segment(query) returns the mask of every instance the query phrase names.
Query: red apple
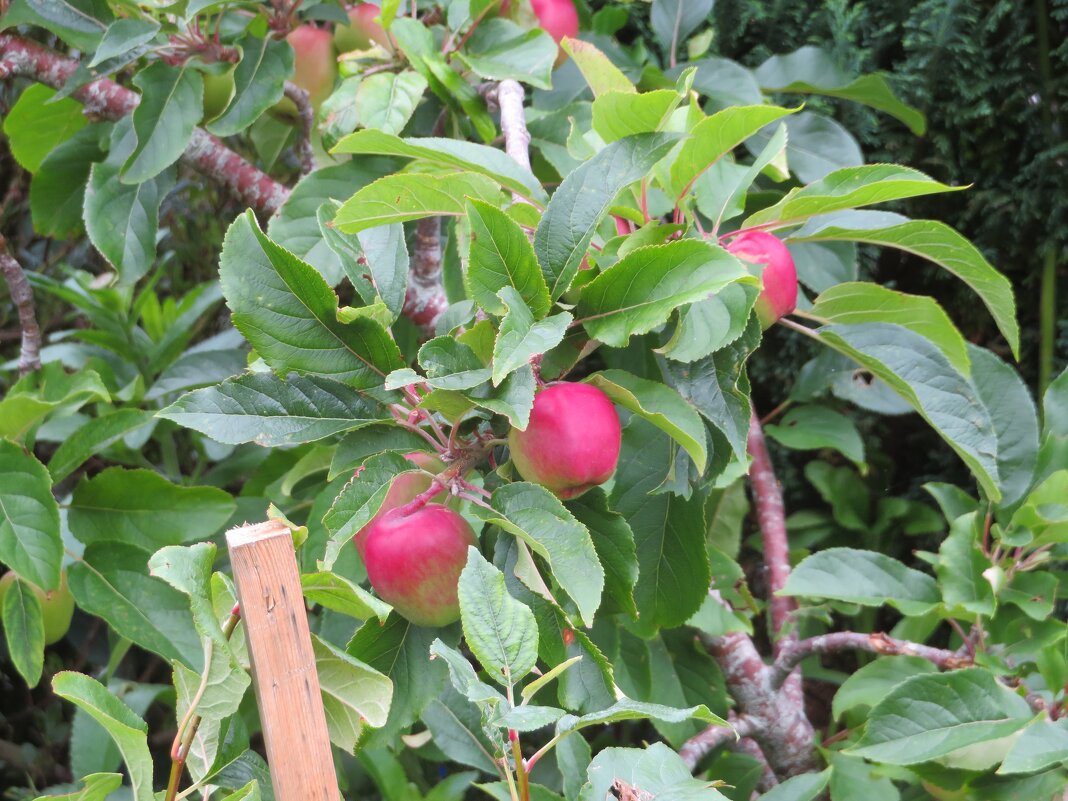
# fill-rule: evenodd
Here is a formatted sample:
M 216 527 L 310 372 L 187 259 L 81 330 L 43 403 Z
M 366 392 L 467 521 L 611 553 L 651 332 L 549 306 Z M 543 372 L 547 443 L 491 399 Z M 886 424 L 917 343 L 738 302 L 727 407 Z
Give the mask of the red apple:
M 795 309 L 797 300 L 798 284 L 795 265 L 791 255 L 783 242 L 773 235 L 762 231 L 750 231 L 733 239 L 726 249 L 740 259 L 750 263 L 766 265 L 761 275 L 763 288 L 756 302 L 755 309 L 762 326 L 765 330 L 782 317 Z
M 350 24 L 337 26 L 334 33 L 334 43 L 339 53 L 344 53 L 356 50 L 368 50 L 374 43 L 389 48 L 389 39 L 381 25 L 373 20 L 380 14 L 380 7 L 373 3 L 360 3 L 349 7 L 348 12 Z
M 525 480 L 540 484 L 564 499 L 574 498 L 609 479 L 616 469 L 621 443 L 621 426 L 615 407 L 604 392 L 589 384 L 560 382 L 548 386 L 536 394 L 528 426 L 523 432 L 512 428 L 508 439 L 512 461 L 519 473 Z
M 478 543 L 470 526 L 459 513 L 438 504 L 428 504 L 409 514 L 404 514 L 402 509 L 394 509 L 374 521 L 369 527 L 364 548 L 364 561 L 370 583 L 379 596 L 413 624 L 424 626 L 443 626 L 458 620 L 460 615 L 457 590 L 460 574 L 466 564 L 468 547 Z
M 573 38 L 577 36 L 579 25 L 579 18 L 572 0 L 531 0 L 531 7 L 539 22 L 540 27 L 552 36 L 554 40 L 558 43 L 565 37 Z
M 367 534 L 372 524 L 386 513 L 413 500 L 417 496 L 430 488 L 432 478 L 424 473 L 412 473 L 401 475 L 393 481 L 379 510 L 373 519 L 354 535 L 353 541 L 358 551 L 363 554 Z M 435 474 L 439 473 L 445 469 L 445 464 L 436 456 L 427 452 L 411 452 L 404 457 L 423 470 Z M 442 490 L 433 496 L 431 500 L 439 500 L 446 490 Z
M 313 108 L 317 109 L 333 90 L 337 74 L 337 63 L 333 45 L 333 36 L 330 31 L 310 24 L 305 24 L 298 27 L 287 36 L 287 40 L 295 51 L 295 66 L 292 82 L 307 91 Z M 289 102 L 287 98 L 283 100 L 279 105 Z
M 44 628 L 45 645 L 50 645 L 62 639 L 69 630 L 75 606 L 74 599 L 68 587 L 65 571 L 60 577 L 60 586 L 55 590 L 46 592 L 30 582 L 23 581 L 31 588 L 41 604 Z M 10 586 L 14 584 L 16 577 L 15 572 L 7 572 L 0 580 L 0 607 Z

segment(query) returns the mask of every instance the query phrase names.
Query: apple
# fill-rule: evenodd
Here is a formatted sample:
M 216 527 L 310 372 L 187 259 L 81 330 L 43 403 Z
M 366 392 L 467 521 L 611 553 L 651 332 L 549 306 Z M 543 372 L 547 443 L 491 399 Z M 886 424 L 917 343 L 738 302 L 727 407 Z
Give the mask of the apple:
M 424 473 L 411 473 L 399 476 L 392 483 L 379 510 L 371 521 L 360 529 L 353 537 L 353 541 L 358 551 L 363 555 L 366 538 L 372 524 L 386 513 L 413 500 L 431 487 L 432 478 Z M 437 456 L 427 452 L 414 452 L 404 455 L 407 459 L 426 472 L 437 474 L 444 470 L 446 466 Z M 443 489 L 432 497 L 431 501 L 438 500 L 447 491 Z
M 380 14 L 380 7 L 373 3 L 360 3 L 349 7 L 348 12 L 350 24 L 337 26 L 334 33 L 334 43 L 338 52 L 343 53 L 358 50 L 366 50 L 377 44 L 390 49 L 389 38 L 381 25 L 373 20 Z
M 520 475 L 526 480 L 542 485 L 562 499 L 574 498 L 609 479 L 616 469 L 621 443 L 621 426 L 615 407 L 604 392 L 589 384 L 561 382 L 549 385 L 536 394 L 528 426 L 523 432 L 513 428 L 508 435 L 511 458 Z
M 577 36 L 579 28 L 579 18 L 572 0 L 531 0 L 531 7 L 539 22 L 540 27 L 550 34 L 558 44 L 564 37 L 573 38 Z
M 460 613 L 457 592 L 459 577 L 466 563 L 468 547 L 477 543 L 473 530 L 458 512 L 437 504 L 427 504 L 407 515 L 402 508 L 393 509 L 371 523 L 364 543 L 364 562 L 370 583 L 379 596 L 410 622 L 423 626 L 444 626 L 459 619 Z
M 761 275 L 763 287 L 754 307 L 762 326 L 765 330 L 782 317 L 796 309 L 798 286 L 795 264 L 785 244 L 774 235 L 761 231 L 750 231 L 735 237 L 725 248 L 741 260 L 751 263 L 766 265 Z
M 202 122 L 211 121 L 220 115 L 230 103 L 235 90 L 234 72 L 231 68 L 228 72 L 217 75 L 208 73 L 203 74 L 204 91 L 203 100 L 203 111 Z
M 68 588 L 65 571 L 61 576 L 59 587 L 55 590 L 46 592 L 30 582 L 23 580 L 33 590 L 41 605 L 44 624 L 45 645 L 50 645 L 62 639 L 69 630 L 75 606 L 74 599 Z M 15 572 L 7 572 L 0 580 L 0 607 L 10 586 L 14 584 L 17 578 Z
M 337 75 L 337 62 L 333 45 L 333 36 L 330 31 L 310 24 L 305 24 L 296 28 L 286 38 L 295 51 L 295 62 L 294 73 L 291 79 L 293 83 L 308 92 L 312 107 L 316 110 L 332 93 Z M 290 115 L 295 115 L 296 111 L 291 101 L 284 97 L 275 108 Z

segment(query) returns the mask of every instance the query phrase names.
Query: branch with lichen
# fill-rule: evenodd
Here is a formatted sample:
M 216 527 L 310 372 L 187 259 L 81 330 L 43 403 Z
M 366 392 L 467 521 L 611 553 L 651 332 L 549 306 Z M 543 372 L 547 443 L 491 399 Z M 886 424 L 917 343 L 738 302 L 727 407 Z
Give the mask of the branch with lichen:
M 23 375 L 40 368 L 41 331 L 36 318 L 32 288 L 20 264 L 8 251 L 5 238 L 0 234 L 0 270 L 8 286 L 11 297 L 16 307 L 21 335 L 20 355 L 18 365 L 18 374 Z

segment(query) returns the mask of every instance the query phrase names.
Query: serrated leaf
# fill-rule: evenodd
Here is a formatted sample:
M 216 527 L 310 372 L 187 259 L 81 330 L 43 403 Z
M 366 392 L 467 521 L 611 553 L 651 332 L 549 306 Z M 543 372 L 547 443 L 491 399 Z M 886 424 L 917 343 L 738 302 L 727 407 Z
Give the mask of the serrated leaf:
M 595 99 L 592 105 L 593 128 L 605 143 L 610 143 L 626 136 L 658 131 L 684 98 L 674 90 L 662 89 L 639 94 L 615 90 L 602 94 Z
M 468 197 L 494 203 L 499 196 L 499 189 L 491 179 L 473 172 L 454 172 L 441 174 L 418 174 L 398 173 L 384 177 L 365 187 L 342 204 L 333 222 L 344 233 L 355 233 L 381 225 L 410 221 L 427 217 L 458 216 L 465 213 L 465 203 Z
M 152 40 L 160 29 L 159 23 L 148 19 L 119 19 L 109 25 L 94 53 L 93 57 L 86 66 L 91 69 L 98 66 L 108 60 L 121 56 L 143 44 Z
M 132 82 L 141 90 L 141 100 L 133 112 L 133 125 L 138 142 L 120 172 L 120 180 L 125 183 L 140 183 L 155 177 L 172 164 L 182 155 L 202 114 L 204 85 L 199 73 L 188 66 L 173 67 L 161 62 L 155 62 L 137 73 Z
M 68 521 L 71 531 L 78 540 L 88 545 L 95 543 L 127 543 L 153 552 L 163 546 L 184 544 L 213 536 L 230 518 L 237 507 L 229 494 L 214 487 L 177 486 L 152 470 L 111 467 L 76 485 L 69 507 Z
M 392 608 L 359 585 L 336 573 L 324 571 L 314 573 L 306 573 L 301 575 L 301 586 L 305 598 L 326 608 L 360 620 L 368 620 L 375 617 L 384 624 Z
M 759 292 L 758 288 L 749 284 L 736 283 L 728 285 L 712 296 L 679 310 L 679 319 L 671 339 L 656 351 L 676 361 L 693 362 L 704 358 L 737 340 L 744 332 Z
M 633 532 L 621 514 L 609 508 L 606 493 L 600 488 L 593 488 L 579 497 L 568 501 L 567 508 L 589 531 L 597 556 L 605 571 L 605 600 L 612 599 L 618 608 L 637 619 L 638 613 L 633 594 L 634 588 L 639 578 L 639 570 Z
M 771 105 L 733 106 L 718 112 L 696 124 L 681 146 L 670 170 L 672 192 L 678 199 L 685 195 L 699 175 L 736 147 L 766 126 L 796 111 Z
M 840 452 L 860 467 L 864 467 L 864 444 L 853 420 L 841 413 L 824 406 L 807 405 L 791 408 L 779 423 L 766 425 L 764 429 L 765 434 L 786 447 L 801 450 L 813 450 L 832 448 Z
M 998 769 L 997 774 L 1030 773 L 1068 762 L 1068 720 L 1049 721 L 1040 719 L 1026 728 Z
M 388 677 L 318 637 L 313 635 L 312 642 L 331 742 L 339 748 L 350 754 L 354 753 L 363 735 L 365 727 L 378 728 L 386 724 L 394 686 Z
M 620 782 L 656 798 L 695 801 L 725 801 L 726 797 L 709 785 L 707 778 L 695 777 L 680 756 L 665 743 L 655 743 L 644 749 L 612 747 L 602 749 L 590 763 L 588 769 L 588 780 L 579 797 L 579 801 L 599 801 L 611 793 L 611 788 Z
M 621 370 L 609 369 L 592 375 L 585 381 L 604 391 L 612 401 L 639 416 L 666 433 L 689 454 L 700 472 L 704 472 L 707 459 L 705 428 L 696 410 L 671 387 L 659 382 L 641 378 Z
M 54 692 L 89 713 L 107 732 L 115 742 L 121 752 L 130 777 L 135 801 L 153 801 L 152 774 L 152 761 L 147 742 L 147 724 L 98 682 L 87 676 L 65 670 L 53 676 L 52 685 Z
M 507 286 L 499 291 L 499 298 L 508 310 L 502 320 L 494 346 L 491 381 L 496 387 L 512 372 L 529 363 L 531 358 L 545 353 L 555 347 L 562 341 L 573 318 L 570 313 L 562 312 L 537 321 L 517 291 L 512 286 Z
M 476 173 L 489 177 L 506 189 L 543 204 L 548 198 L 535 176 L 501 150 L 481 144 L 444 138 L 428 137 L 401 138 L 379 130 L 366 130 L 355 132 L 341 140 L 332 153 L 375 154 L 415 159 L 433 165 Z
M 605 575 L 589 532 L 554 495 L 539 485 L 523 482 L 514 482 L 494 490 L 490 503 L 501 515 L 478 508 L 475 513 L 519 538 L 547 561 L 556 580 L 574 601 L 585 624 L 592 625 L 595 612 L 600 605 Z
M 835 719 L 841 718 L 842 714 L 859 706 L 873 707 L 895 687 L 907 679 L 917 675 L 935 673 L 939 670 L 929 661 L 919 657 L 909 656 L 883 656 L 862 667 L 848 677 L 837 690 L 833 701 L 832 714 Z
M 616 196 L 623 188 L 645 176 L 651 169 L 674 145 L 676 134 L 650 133 L 626 137 L 611 144 L 569 174 L 555 192 L 535 233 L 534 249 L 554 300 L 562 296 L 571 284 L 599 223 L 607 212 Z
M 728 727 L 727 721 L 712 712 L 703 704 L 683 709 L 625 698 L 604 710 L 584 715 L 580 717 L 569 715 L 559 721 L 557 728 L 557 735 L 574 732 L 591 725 L 602 725 L 624 721 L 650 718 L 666 722 L 679 722 L 694 719 L 707 723 Z
M 380 390 L 386 373 L 403 364 L 397 345 L 381 325 L 365 317 L 344 325 L 337 320 L 338 300 L 324 280 L 312 267 L 269 240 L 258 227 L 250 210 L 231 226 L 224 242 L 220 265 L 220 276 L 235 327 L 243 333 L 262 358 L 277 372 L 313 373 L 335 379 L 361 390 Z
M 551 307 L 548 289 L 529 240 L 523 230 L 503 212 L 491 204 L 469 200 L 467 211 L 471 229 L 471 239 L 467 269 L 464 273 L 464 285 L 470 297 L 490 314 L 503 315 L 507 306 L 497 297 L 500 290 L 508 286 L 517 291 L 536 318 L 540 319 L 546 315 Z
M 477 26 L 463 48 L 457 52 L 457 57 L 480 78 L 496 81 L 512 79 L 543 89 L 551 89 L 551 72 L 559 50 L 550 35 L 541 30 L 527 30 L 508 19 L 490 17 Z
M 363 127 L 380 130 L 388 134 L 399 135 L 411 117 L 428 86 L 426 79 L 416 71 L 407 70 L 399 73 L 380 73 L 363 78 L 357 89 L 355 102 L 360 114 L 360 122 Z
M 739 261 L 721 248 L 698 240 L 684 239 L 662 245 L 645 247 L 632 251 L 586 285 L 575 313 L 577 322 L 582 323 L 589 335 L 613 347 L 625 347 L 633 334 L 645 333 L 664 323 L 675 309 L 704 299 L 736 281 L 753 281 Z
M 31 455 L 12 442 L 0 439 L 0 474 L 4 477 L 0 490 L 0 561 L 21 576 L 47 591 L 56 590 L 60 581 L 60 569 L 63 553 L 58 506 L 52 494 L 52 481 L 45 467 Z
M 198 431 L 220 442 L 231 444 L 253 442 L 266 448 L 315 441 L 339 433 L 381 422 L 386 418 L 381 407 L 347 385 L 324 377 L 292 375 L 284 379 L 272 373 L 248 373 L 184 395 L 156 415 Z
M 931 576 L 908 567 L 892 557 L 876 552 L 837 547 L 820 551 L 806 558 L 795 567 L 780 595 L 838 600 L 873 607 L 889 604 L 899 609 L 906 615 L 921 615 L 929 612 L 940 603 L 941 599 L 937 584 Z
M 506 698 L 497 690 L 481 681 L 478 677 L 474 667 L 463 654 L 443 643 L 439 638 L 430 645 L 430 659 L 440 659 L 447 665 L 452 686 L 470 701 L 490 710 L 509 706 Z
M 234 93 L 225 109 L 206 125 L 207 130 L 219 137 L 233 136 L 245 130 L 264 113 L 282 100 L 285 82 L 294 72 L 294 50 L 287 43 L 269 36 L 263 37 L 248 33 L 236 43 L 241 50 L 241 58 L 233 72 Z
M 11 662 L 30 689 L 38 684 L 42 673 L 45 642 L 45 632 L 42 605 L 32 587 L 17 576 L 4 590 L 0 617 Z
M 107 3 L 82 0 L 13 0 L 2 19 L 0 29 L 6 29 L 20 24 L 29 23 L 47 29 L 75 48 L 88 52 L 93 50 L 105 32 L 113 16 Z
M 332 568 L 343 545 L 355 535 L 378 511 L 394 478 L 402 473 L 412 470 L 413 465 L 398 453 L 388 452 L 367 460 L 361 472 L 346 484 L 323 519 L 323 524 L 330 533 L 323 564 L 326 569 Z
M 862 739 L 848 751 L 854 755 L 893 765 L 910 765 L 942 757 L 964 747 L 1002 738 L 1019 730 L 1032 718 L 1031 711 L 1024 700 L 999 684 L 991 673 L 982 668 L 971 668 L 939 674 L 920 675 L 909 679 L 896 687 L 872 709 Z
M 636 93 L 635 87 L 619 68 L 615 66 L 607 56 L 591 43 L 576 39 L 565 37 L 560 41 L 560 46 L 578 67 L 596 97 L 611 91 Z
M 81 780 L 83 786 L 75 791 L 61 795 L 40 796 L 36 801 L 105 801 L 115 791 L 121 787 L 123 778 L 121 774 L 115 773 L 96 773 L 84 776 Z
M 529 608 L 509 595 L 503 574 L 481 556 L 477 549 L 472 546 L 468 550 L 468 560 L 459 580 L 458 593 L 463 629 L 467 644 L 491 678 L 504 686 L 512 686 L 523 678 L 536 665 L 538 632 L 533 614 Z
M 62 481 L 81 466 L 88 458 L 115 443 L 128 434 L 151 422 L 151 412 L 138 409 L 127 408 L 116 410 L 90 420 L 62 442 L 49 461 L 48 468 L 54 482 Z

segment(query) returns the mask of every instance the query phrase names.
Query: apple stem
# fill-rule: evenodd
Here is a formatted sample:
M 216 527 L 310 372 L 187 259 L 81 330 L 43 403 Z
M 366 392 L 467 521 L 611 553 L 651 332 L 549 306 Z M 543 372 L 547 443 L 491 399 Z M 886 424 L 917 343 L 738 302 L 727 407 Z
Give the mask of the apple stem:
M 487 498 L 492 497 L 492 493 L 483 488 L 466 481 L 458 477 L 457 482 L 466 490 L 475 492 Z
M 465 492 L 458 492 L 457 496 L 472 503 L 497 513 L 496 509 L 478 497 Z

